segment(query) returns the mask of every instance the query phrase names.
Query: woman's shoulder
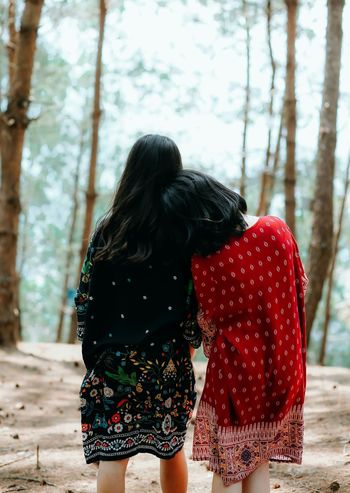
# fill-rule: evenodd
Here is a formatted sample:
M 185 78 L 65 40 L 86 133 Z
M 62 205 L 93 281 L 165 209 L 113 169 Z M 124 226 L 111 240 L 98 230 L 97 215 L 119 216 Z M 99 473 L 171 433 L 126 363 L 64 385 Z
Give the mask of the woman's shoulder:
M 271 215 L 267 215 L 265 216 L 261 216 L 260 219 L 263 222 L 267 225 L 279 227 L 283 226 L 283 227 L 287 228 L 287 225 L 285 221 L 281 218 L 277 216 Z
M 259 222 L 261 226 L 263 225 L 271 230 L 274 230 L 278 232 L 276 233 L 284 233 L 289 234 L 290 230 L 286 222 L 281 218 L 277 216 L 269 215 L 260 217 Z

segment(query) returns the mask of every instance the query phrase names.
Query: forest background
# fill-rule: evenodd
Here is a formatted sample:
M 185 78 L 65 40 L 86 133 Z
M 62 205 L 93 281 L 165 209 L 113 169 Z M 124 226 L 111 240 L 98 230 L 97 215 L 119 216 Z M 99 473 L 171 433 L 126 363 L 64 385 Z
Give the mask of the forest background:
M 350 367 L 350 249 L 349 206 L 346 202 L 350 156 L 350 31 L 345 20 L 350 20 L 350 3 L 339 0 L 265 0 L 152 0 L 44 0 L 2 0 L 0 6 L 0 108 L 1 112 L 0 263 L 0 345 L 14 345 L 17 340 L 73 342 L 74 318 L 72 302 L 83 255 L 92 226 L 108 207 L 131 145 L 141 134 L 158 132 L 174 139 L 181 151 L 185 167 L 202 169 L 246 195 L 250 214 L 267 213 L 284 217 L 295 232 L 310 279 L 307 307 L 309 314 L 309 361 Z

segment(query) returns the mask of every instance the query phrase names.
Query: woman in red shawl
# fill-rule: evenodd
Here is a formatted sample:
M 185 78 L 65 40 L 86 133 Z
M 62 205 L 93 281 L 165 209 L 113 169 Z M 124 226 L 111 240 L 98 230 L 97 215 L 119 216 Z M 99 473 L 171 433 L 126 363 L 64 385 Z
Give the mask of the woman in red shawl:
M 169 208 L 174 212 L 174 223 L 183 228 L 190 249 L 196 253 L 192 259 L 192 273 L 198 305 L 198 322 L 202 330 L 204 351 L 208 359 L 206 379 L 196 418 L 193 449 L 193 460 L 209 460 L 209 468 L 214 472 L 212 492 L 241 493 L 265 493 L 270 491 L 268 461 L 301 463 L 303 447 L 303 407 L 305 391 L 305 325 L 304 292 L 307 282 L 296 242 L 284 221 L 276 217 L 268 216 L 258 218 L 246 215 L 246 205 L 244 199 L 205 174 L 184 170 L 173 184 L 169 196 Z

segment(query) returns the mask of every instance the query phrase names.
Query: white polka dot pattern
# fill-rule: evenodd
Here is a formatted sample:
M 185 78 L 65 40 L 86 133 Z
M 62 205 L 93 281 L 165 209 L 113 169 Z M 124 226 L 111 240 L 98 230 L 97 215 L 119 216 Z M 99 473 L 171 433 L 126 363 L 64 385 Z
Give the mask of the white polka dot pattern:
M 210 358 L 206 378 L 212 385 L 205 385 L 199 408 L 204 425 L 199 430 L 196 425 L 194 449 L 207 444 L 208 455 L 202 459 L 210 459 L 210 451 L 215 449 L 227 433 L 243 437 L 243 431 L 264 429 L 271 425 L 275 435 L 283 429 L 286 434 L 283 422 L 291 408 L 297 408 L 298 418 L 302 425 L 302 407 L 305 391 L 305 324 L 304 293 L 307 281 L 296 243 L 285 223 L 279 218 L 269 216 L 261 219 L 240 238 L 235 238 L 210 257 L 194 257 L 191 268 L 195 274 L 194 283 L 200 309 L 198 319 L 203 334 L 205 354 Z M 204 431 L 214 427 L 221 430 L 217 437 Z M 295 450 L 302 450 L 302 440 L 299 435 Z M 286 441 L 293 441 L 296 437 L 285 436 Z M 215 412 L 215 426 L 210 415 Z

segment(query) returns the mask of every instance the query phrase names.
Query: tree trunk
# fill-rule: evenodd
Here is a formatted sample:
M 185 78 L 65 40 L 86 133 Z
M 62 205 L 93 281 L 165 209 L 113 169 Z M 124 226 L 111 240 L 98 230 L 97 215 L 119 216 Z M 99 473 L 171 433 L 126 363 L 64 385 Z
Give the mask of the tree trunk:
M 269 175 L 269 180 L 267 184 L 266 190 L 265 201 L 265 210 L 261 213 L 266 215 L 269 212 L 273 195 L 276 180 L 276 176 L 280 163 L 280 151 L 282 136 L 284 125 L 284 101 L 283 103 L 281 111 L 279 128 L 274 156 L 273 164 L 271 173 Z
M 81 267 L 85 256 L 91 231 L 94 206 L 97 194 L 95 190 L 96 170 L 98 149 L 99 127 L 101 111 L 100 106 L 100 96 L 102 68 L 102 56 L 106 14 L 107 12 L 105 0 L 100 0 L 100 9 L 99 32 L 98 46 L 96 63 L 94 97 L 94 104 L 92 118 L 92 139 L 90 161 L 88 185 L 86 195 L 86 203 L 85 216 L 80 254 L 79 268 L 77 278 L 77 284 L 79 280 Z M 76 339 L 76 315 L 74 310 L 71 319 L 71 325 L 68 343 L 74 343 Z
M 8 59 L 8 67 L 9 85 L 10 89 L 14 83 L 15 71 L 15 61 L 17 38 L 17 33 L 15 24 L 16 18 L 16 0 L 9 0 L 8 9 L 8 26 L 9 40 L 7 45 Z
M 268 131 L 267 146 L 265 158 L 265 164 L 261 179 L 261 189 L 259 203 L 256 214 L 257 216 L 266 215 L 267 192 L 270 187 L 271 177 L 270 163 L 271 159 L 271 142 L 273 123 L 273 114 L 275 90 L 275 85 L 276 65 L 273 54 L 271 38 L 271 19 L 272 15 L 271 0 L 267 0 L 266 8 L 267 26 L 267 39 L 269 55 L 270 59 L 271 71 L 270 96 L 268 116 Z
M 250 29 L 250 22 L 249 15 L 247 9 L 247 4 L 246 0 L 242 0 L 242 8 L 245 21 L 246 47 L 246 79 L 245 94 L 244 117 L 243 116 L 244 124 L 243 130 L 242 153 L 241 169 L 240 188 L 240 194 L 244 197 L 246 190 L 246 168 L 247 146 L 247 137 L 249 120 L 250 104 L 250 94 L 251 90 L 250 85 L 250 68 L 251 64 L 250 60 L 251 56 L 250 51 L 251 40 Z
M 322 296 L 323 286 L 325 281 L 332 252 L 333 238 L 333 187 L 337 133 L 337 115 L 339 92 L 339 85 L 342 39 L 342 16 L 344 4 L 344 0 L 327 0 L 328 12 L 326 43 L 326 55 L 323 92 L 316 166 L 317 171 L 315 189 L 311 238 L 308 257 L 308 266 L 309 288 L 306 295 L 307 329 L 307 338 L 309 344 L 311 331 L 319 302 Z
M 324 366 L 328 333 L 331 314 L 331 305 L 334 276 L 336 262 L 339 246 L 340 239 L 342 232 L 345 208 L 350 181 L 350 157 L 349 159 L 346 171 L 344 191 L 341 203 L 338 222 L 338 228 L 334 240 L 332 260 L 331 260 L 329 272 L 326 300 L 324 324 L 319 359 L 319 364 Z
M 26 0 L 21 20 L 20 28 L 17 39 L 14 73 L 14 82 L 9 88 L 9 96 L 6 111 L 0 115 L 1 144 L 1 171 L 0 200 L 0 308 L 0 346 L 14 346 L 17 340 L 19 331 L 18 309 L 18 282 L 16 270 L 16 262 L 19 216 L 21 208 L 20 203 L 20 186 L 21 164 L 25 132 L 29 122 L 27 114 L 30 102 L 29 98 L 38 27 L 44 0 Z
M 296 202 L 295 197 L 296 174 L 295 165 L 296 120 L 296 107 L 295 84 L 295 54 L 296 32 L 297 18 L 298 0 L 285 0 L 287 11 L 287 56 L 286 79 L 285 110 L 287 133 L 287 146 L 284 183 L 285 183 L 285 215 L 287 223 L 294 235 L 296 234 L 295 215 Z
M 0 5 L 0 59 L 4 54 L 6 50 L 4 40 L 4 36 L 6 21 L 5 10 L 4 6 L 1 2 Z M 0 112 L 3 105 L 3 92 L 2 87 L 3 75 L 2 71 L 3 65 L 4 64 L 0 63 Z M 0 130 L 0 148 L 1 146 L 1 128 Z
M 67 292 L 70 275 L 73 249 L 72 248 L 76 226 L 78 210 L 78 202 L 79 180 L 81 163 L 84 152 L 85 136 L 85 128 L 82 127 L 78 154 L 74 179 L 72 198 L 72 202 L 71 223 L 68 238 L 68 243 L 64 271 L 64 276 L 61 299 L 59 310 L 59 319 L 56 334 L 56 343 L 61 341 L 64 323 L 67 296 Z

